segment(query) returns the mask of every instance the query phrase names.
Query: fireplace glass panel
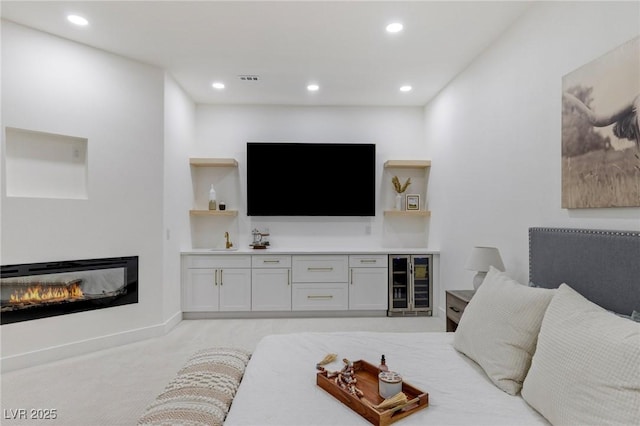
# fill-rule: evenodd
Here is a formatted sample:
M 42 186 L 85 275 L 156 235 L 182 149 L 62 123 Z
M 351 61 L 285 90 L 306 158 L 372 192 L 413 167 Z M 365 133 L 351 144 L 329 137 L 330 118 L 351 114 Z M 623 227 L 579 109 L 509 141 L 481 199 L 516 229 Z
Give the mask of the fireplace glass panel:
M 125 304 L 137 302 L 137 288 L 138 284 L 137 257 L 130 257 L 30 264 L 3 266 L 0 281 L 0 314 L 3 324 Z

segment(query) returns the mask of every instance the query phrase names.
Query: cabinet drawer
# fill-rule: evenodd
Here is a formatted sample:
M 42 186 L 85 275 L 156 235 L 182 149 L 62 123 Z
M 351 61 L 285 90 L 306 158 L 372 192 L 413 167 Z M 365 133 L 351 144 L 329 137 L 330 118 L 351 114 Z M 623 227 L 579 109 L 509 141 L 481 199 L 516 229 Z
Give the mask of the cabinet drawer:
M 452 319 L 455 323 L 459 323 L 461 317 L 468 303 L 448 293 L 447 294 L 446 299 L 446 303 L 447 307 L 446 314 L 447 318 Z
M 251 256 L 247 255 L 190 255 L 183 258 L 184 264 L 187 268 L 247 268 L 251 267 Z
M 317 283 L 322 282 L 339 282 L 346 283 L 348 280 L 348 256 L 317 255 L 319 256 L 292 256 L 292 274 L 293 282 Z
M 267 268 L 287 268 L 291 267 L 291 256 L 283 255 L 253 255 L 251 260 L 252 264 L 252 267 Z
M 311 310 L 348 310 L 348 287 L 346 283 L 302 283 L 300 284 L 293 284 L 292 291 L 292 310 L 304 311 Z
M 349 267 L 388 267 L 388 255 L 349 255 Z

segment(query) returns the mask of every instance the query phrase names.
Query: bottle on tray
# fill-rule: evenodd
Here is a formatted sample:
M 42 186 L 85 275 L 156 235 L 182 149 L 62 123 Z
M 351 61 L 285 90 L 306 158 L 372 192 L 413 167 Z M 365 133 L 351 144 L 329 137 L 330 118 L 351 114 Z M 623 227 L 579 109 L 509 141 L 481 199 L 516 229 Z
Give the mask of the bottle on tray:
M 380 364 L 378 367 L 379 371 L 389 371 L 387 366 L 386 363 L 385 355 L 382 355 L 381 358 Z

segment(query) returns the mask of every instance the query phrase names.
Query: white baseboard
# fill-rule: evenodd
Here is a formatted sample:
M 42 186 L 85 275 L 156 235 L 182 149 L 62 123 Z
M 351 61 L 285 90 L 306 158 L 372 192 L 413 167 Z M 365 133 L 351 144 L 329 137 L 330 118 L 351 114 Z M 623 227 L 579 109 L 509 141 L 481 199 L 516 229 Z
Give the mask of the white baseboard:
M 182 312 L 179 311 L 166 321 L 160 324 L 132 330 L 128 330 L 123 332 L 70 343 L 58 346 L 54 346 L 35 351 L 4 357 L 0 359 L 0 371 L 3 373 L 44 364 L 72 357 L 86 354 L 151 338 L 161 336 L 166 334 L 182 321 Z
M 175 314 L 166 321 L 165 322 L 163 326 L 164 328 L 164 334 L 168 333 L 182 321 L 183 317 L 183 315 L 182 311 L 177 311 Z

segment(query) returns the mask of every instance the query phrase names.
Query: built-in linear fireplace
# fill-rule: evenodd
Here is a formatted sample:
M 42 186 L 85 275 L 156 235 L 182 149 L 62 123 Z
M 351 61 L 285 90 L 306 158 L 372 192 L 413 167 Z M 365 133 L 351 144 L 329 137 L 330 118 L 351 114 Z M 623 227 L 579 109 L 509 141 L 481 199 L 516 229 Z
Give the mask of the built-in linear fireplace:
M 138 256 L 124 257 L 11 265 L 0 266 L 0 314 L 1 324 L 6 324 L 128 304 L 138 303 Z

